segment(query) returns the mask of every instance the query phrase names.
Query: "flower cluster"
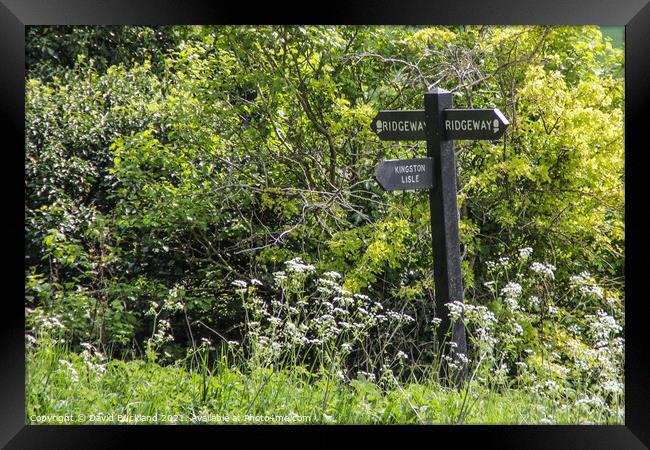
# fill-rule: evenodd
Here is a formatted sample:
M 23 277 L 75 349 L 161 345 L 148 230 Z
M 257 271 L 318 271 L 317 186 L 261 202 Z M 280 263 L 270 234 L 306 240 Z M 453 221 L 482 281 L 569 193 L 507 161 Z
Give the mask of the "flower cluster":
M 59 367 L 58 371 L 65 376 L 70 378 L 73 383 L 77 383 L 79 380 L 79 376 L 78 372 L 70 361 L 61 359 L 63 360 L 59 360 Z
M 556 270 L 555 266 L 548 263 L 533 262 L 530 267 L 531 271 L 538 273 L 551 279 L 554 279 L 554 271 Z
M 85 364 L 87 366 L 88 370 L 94 372 L 98 375 L 103 375 L 106 371 L 106 367 L 107 361 L 105 356 L 95 347 L 89 343 L 82 343 L 81 345 L 84 349 L 81 354 Z
M 309 264 L 305 264 L 300 257 L 296 257 L 286 262 L 287 271 L 298 273 L 309 273 L 315 271 L 315 266 Z
M 506 298 L 513 298 L 515 299 L 521 296 L 522 291 L 522 287 L 519 283 L 513 282 L 508 282 L 505 287 L 501 289 L 501 294 Z
M 623 384 L 624 341 L 621 323 L 623 300 L 614 288 L 606 292 L 595 280 L 591 273 L 584 271 L 569 278 L 569 289 L 559 286 L 554 265 L 544 262 L 533 262 L 521 264 L 533 254 L 531 248 L 521 248 L 519 252 L 519 271 L 512 271 L 513 266 L 495 262 L 487 263 L 489 279 L 483 282 L 496 314 L 494 324 L 478 333 L 476 327 L 467 326 L 470 349 L 477 357 L 477 379 L 492 382 L 514 380 L 518 385 L 556 402 L 568 392 L 588 392 L 589 395 L 576 394 L 576 406 L 597 408 L 620 413 Z M 450 306 L 450 315 L 454 318 L 462 318 L 468 325 L 469 308 L 459 303 Z M 485 341 L 491 341 L 493 345 L 486 345 Z M 535 347 L 522 350 L 524 346 Z M 565 338 L 567 331 L 570 339 Z
M 412 323 L 416 320 L 405 312 L 391 310 L 364 294 L 353 293 L 342 287 L 339 281 L 342 277 L 338 272 L 329 271 L 314 280 L 315 295 L 308 295 L 303 287 L 313 285 L 306 282 L 307 278 L 315 269 L 313 265 L 304 264 L 298 257 L 286 262 L 285 270 L 274 274 L 275 281 L 282 294 L 269 300 L 262 299 L 253 290 L 243 297 L 246 316 L 246 347 L 256 360 L 265 364 L 280 362 L 289 363 L 314 359 L 324 361 L 338 360 L 347 355 L 363 355 L 367 357 L 370 353 L 363 346 L 373 344 L 367 340 L 369 335 L 391 337 L 399 329 Z M 397 351 L 391 361 L 397 365 L 408 360 L 408 354 Z M 377 368 L 381 365 L 378 361 L 364 366 Z
M 608 345 L 612 338 L 622 331 L 622 327 L 616 322 L 615 318 L 600 309 L 596 315 L 586 315 L 585 317 L 589 322 L 589 332 L 595 342 L 595 347 L 598 348 L 603 347 Z
M 533 249 L 529 247 L 525 247 L 518 250 L 519 256 L 521 259 L 525 259 L 532 254 L 533 250 Z

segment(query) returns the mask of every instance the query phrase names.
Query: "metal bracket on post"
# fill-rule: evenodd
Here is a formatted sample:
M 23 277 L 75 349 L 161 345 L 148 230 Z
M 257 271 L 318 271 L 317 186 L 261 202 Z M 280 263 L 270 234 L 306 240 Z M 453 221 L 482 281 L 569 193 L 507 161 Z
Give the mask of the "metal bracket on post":
M 449 382 L 459 386 L 465 379 L 467 374 L 467 363 L 457 355 L 467 355 L 466 333 L 462 319 L 451 324 L 449 312 L 446 304 L 452 302 L 463 302 L 463 288 L 462 283 L 457 196 L 456 165 L 453 140 L 446 140 L 444 124 L 444 109 L 452 109 L 452 94 L 444 89 L 436 88 L 424 94 L 427 152 L 427 156 L 433 158 L 434 177 L 437 183 L 429 192 L 435 287 L 435 316 L 441 320 L 438 326 L 438 342 L 441 350 L 447 355 L 451 355 L 454 363 L 451 368 L 447 363 L 441 366 L 442 376 L 447 375 Z M 446 342 L 446 334 L 451 329 L 451 342 Z M 450 347 L 449 352 L 444 346 Z

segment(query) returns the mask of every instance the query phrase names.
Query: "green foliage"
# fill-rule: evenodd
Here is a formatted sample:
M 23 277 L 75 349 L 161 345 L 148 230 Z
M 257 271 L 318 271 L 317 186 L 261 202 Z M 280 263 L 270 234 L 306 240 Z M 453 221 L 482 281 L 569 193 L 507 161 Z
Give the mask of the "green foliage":
M 422 93 L 434 85 L 453 91 L 455 107 L 498 107 L 512 122 L 502 142 L 457 141 L 463 278 L 467 303 L 491 312 L 497 319 L 499 359 L 484 360 L 483 371 L 509 364 L 504 380 L 535 386 L 514 373 L 516 362 L 523 362 L 540 378 L 546 367 L 532 356 L 523 361 L 521 352 L 545 342 L 562 348 L 553 364 L 559 367 L 592 343 L 588 328 L 605 305 L 589 303 L 574 292 L 562 300 L 559 320 L 548 324 L 535 309 L 516 315 L 510 314 L 485 282 L 495 281 L 487 263 L 525 247 L 534 247 L 537 260 L 552 262 L 558 290 L 568 288 L 574 274 L 589 272 L 621 308 L 607 314 L 619 321 L 624 301 L 623 53 L 594 27 L 397 27 L 203 26 L 199 27 L 28 27 L 27 36 L 25 191 L 26 195 L 26 301 L 29 332 L 39 337 L 54 333 L 77 350 L 82 342 L 114 357 L 147 357 L 149 363 L 171 364 L 209 336 L 246 343 L 246 300 L 232 289 L 233 280 L 262 280 L 256 295 L 270 302 L 288 301 L 287 295 L 311 297 L 318 280 L 306 277 L 290 287 L 271 283 L 287 261 L 300 257 L 321 273 L 336 271 L 342 275 L 340 288 L 414 317 L 413 326 L 376 353 L 406 350 L 412 362 L 409 373 L 417 375 L 440 358 L 439 350 L 419 343 L 431 342 L 434 299 L 428 199 L 425 192 L 384 193 L 371 178 L 380 159 L 423 156 L 423 143 L 388 143 L 380 141 L 368 125 L 379 109 L 422 109 Z M 613 374 L 552 375 L 548 380 L 591 388 L 613 379 Z M 532 274 L 523 270 L 517 280 L 529 294 L 537 288 Z M 397 401 L 388 395 L 385 411 L 371 420 L 390 421 Z M 513 322 L 522 327 L 522 334 L 507 340 Z M 566 330 L 574 325 L 583 331 L 574 336 Z M 382 334 L 368 329 L 368 340 Z
M 154 70 L 160 70 L 165 51 L 179 43 L 187 32 L 183 27 L 160 26 L 155 29 L 148 27 L 92 26 L 27 26 L 26 31 L 26 69 L 28 77 L 49 80 L 64 73 L 75 66 L 79 59 L 92 61 L 95 68 L 102 71 L 111 66 L 123 63 L 142 62 L 149 59 L 153 61 Z

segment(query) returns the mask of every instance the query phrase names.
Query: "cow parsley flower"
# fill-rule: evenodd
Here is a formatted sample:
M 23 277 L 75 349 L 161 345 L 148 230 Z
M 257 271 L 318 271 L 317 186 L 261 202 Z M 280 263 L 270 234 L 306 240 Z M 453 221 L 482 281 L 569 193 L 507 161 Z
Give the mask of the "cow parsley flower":
M 447 303 L 446 305 L 449 310 L 449 314 L 453 322 L 461 318 L 464 310 L 464 306 L 465 306 L 462 302 L 458 301 L 454 301 L 454 302 Z
M 288 279 L 285 272 L 283 271 L 278 271 L 273 274 L 275 282 L 278 283 L 280 283 Z
M 546 263 L 533 262 L 530 267 L 531 270 L 544 276 L 554 279 L 554 272 L 556 268 L 553 265 Z
M 533 249 L 529 247 L 525 247 L 518 250 L 520 258 L 523 259 L 525 259 L 532 254 Z
M 73 365 L 70 361 L 64 360 L 59 360 L 59 363 L 63 369 L 63 372 L 66 372 L 72 381 L 75 383 L 79 381 L 78 374 L 77 370 L 73 367 Z
M 368 372 L 362 371 L 358 371 L 357 374 L 357 378 L 359 375 L 363 375 L 366 379 L 373 382 L 377 379 L 376 378 L 375 374 Z
M 296 257 L 286 262 L 287 270 L 297 273 L 307 273 L 315 270 L 315 266 L 308 264 L 304 264 L 300 257 Z
M 340 279 L 342 275 L 337 272 L 333 271 L 328 271 L 323 274 L 323 276 L 333 279 Z
M 516 299 L 521 295 L 522 291 L 522 286 L 515 282 L 509 282 L 506 286 L 501 289 L 501 293 L 505 298 Z
M 603 289 L 600 286 L 596 285 L 583 285 L 579 288 L 581 292 L 582 293 L 586 295 L 592 295 L 600 299 L 603 299 L 604 297 Z

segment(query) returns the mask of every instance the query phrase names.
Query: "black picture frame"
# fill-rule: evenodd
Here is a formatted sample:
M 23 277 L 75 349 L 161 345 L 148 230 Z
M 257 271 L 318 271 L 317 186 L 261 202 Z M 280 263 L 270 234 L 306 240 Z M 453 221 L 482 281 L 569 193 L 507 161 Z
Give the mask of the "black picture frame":
M 282 6 L 275 2 L 256 3 L 236 2 L 225 4 L 214 2 L 158 0 L 134 1 L 66 0 L 0 0 L 0 114 L 7 129 L 0 140 L 5 161 L 3 174 L 6 214 L 4 218 L 5 265 L 3 287 L 12 286 L 2 294 L 4 309 L 1 315 L 0 414 L 0 445 L 10 448 L 129 448 L 136 438 L 147 440 L 147 447 L 169 442 L 177 433 L 190 434 L 192 442 L 208 441 L 217 445 L 248 440 L 251 434 L 286 444 L 296 442 L 296 434 L 303 434 L 303 445 L 339 445 L 349 441 L 353 434 L 361 434 L 365 446 L 381 443 L 390 436 L 414 447 L 419 442 L 440 446 L 443 438 L 463 447 L 471 438 L 481 447 L 508 449 L 634 449 L 650 447 L 650 352 L 645 333 L 647 302 L 644 297 L 644 264 L 647 241 L 642 215 L 645 195 L 643 158 L 650 148 L 646 135 L 650 127 L 650 10 L 649 0 L 577 0 L 569 2 L 560 0 L 468 0 L 453 2 L 414 0 L 322 2 L 309 10 L 307 3 L 300 6 Z M 22 302 L 24 273 L 24 241 L 18 237 L 24 235 L 24 180 L 20 181 L 20 166 L 24 167 L 24 127 L 25 25 L 71 25 L 256 24 L 469 24 L 514 25 L 520 24 L 609 25 L 625 26 L 625 145 L 626 239 L 625 244 L 626 302 L 625 425 L 613 426 L 580 425 L 500 426 L 394 426 L 389 427 L 315 426 L 257 426 L 253 428 L 240 426 L 77 426 L 25 425 L 24 306 Z

